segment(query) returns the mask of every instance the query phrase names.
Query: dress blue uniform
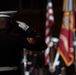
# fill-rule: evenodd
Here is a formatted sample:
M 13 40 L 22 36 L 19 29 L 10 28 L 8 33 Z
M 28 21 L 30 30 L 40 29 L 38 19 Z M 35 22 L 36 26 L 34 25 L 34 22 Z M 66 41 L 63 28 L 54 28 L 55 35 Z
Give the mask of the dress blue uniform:
M 0 12 L 0 27 L 3 22 L 4 24 L 3 20 L 4 21 L 8 19 L 9 20 L 7 24 L 8 28 L 3 29 L 2 27 L 0 30 L 0 75 L 21 75 L 20 68 L 19 69 L 20 62 L 22 58 L 21 55 L 21 51 L 22 53 L 23 48 L 25 48 L 29 50 L 36 51 L 34 50 L 39 51 L 45 50 L 47 46 L 43 39 L 41 37 L 37 36 L 37 34 L 33 31 L 35 30 L 32 30 L 29 26 L 24 23 L 17 21 L 19 22 L 11 20 L 12 19 L 13 19 L 10 15 L 16 12 L 14 11 L 7 11 L 9 12 L 5 11 L 7 12 Z

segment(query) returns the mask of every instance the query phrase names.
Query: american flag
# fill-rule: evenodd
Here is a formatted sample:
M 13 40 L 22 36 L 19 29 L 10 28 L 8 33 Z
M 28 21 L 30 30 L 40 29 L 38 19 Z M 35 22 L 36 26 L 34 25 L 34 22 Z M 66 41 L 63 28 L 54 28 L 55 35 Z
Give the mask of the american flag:
M 46 0 L 48 1 L 47 4 L 46 10 L 47 10 L 46 14 L 46 18 L 45 31 L 45 41 L 48 47 L 47 48 L 45 51 L 45 65 L 48 64 L 49 60 L 49 52 L 50 50 L 49 45 L 51 37 L 50 39 L 51 34 L 50 31 L 51 26 L 55 23 L 54 22 L 53 9 L 51 8 L 53 8 L 52 4 L 52 0 Z

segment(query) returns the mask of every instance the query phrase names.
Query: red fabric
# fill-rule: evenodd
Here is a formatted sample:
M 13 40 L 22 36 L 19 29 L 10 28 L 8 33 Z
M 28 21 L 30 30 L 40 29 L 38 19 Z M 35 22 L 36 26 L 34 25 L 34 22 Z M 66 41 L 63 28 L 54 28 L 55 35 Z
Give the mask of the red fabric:
M 74 19 L 73 12 L 64 12 L 63 21 L 60 34 L 60 38 L 58 48 L 58 50 L 64 61 L 67 66 L 69 66 L 73 63 L 74 59 L 74 55 L 73 42 L 73 31 Z

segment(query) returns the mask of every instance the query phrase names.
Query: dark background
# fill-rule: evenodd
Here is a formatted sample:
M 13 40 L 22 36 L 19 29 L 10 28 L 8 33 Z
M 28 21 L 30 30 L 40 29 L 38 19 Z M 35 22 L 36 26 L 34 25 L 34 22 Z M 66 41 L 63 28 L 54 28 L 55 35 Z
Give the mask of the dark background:
M 20 20 L 27 23 L 27 24 L 36 30 L 39 34 L 40 35 L 44 38 L 45 36 L 45 28 L 46 16 L 45 18 L 46 14 L 46 8 L 47 0 L 0 0 L 0 11 L 5 10 L 15 10 L 19 11 L 18 14 L 16 14 L 15 18 L 18 20 Z M 52 0 L 53 6 L 54 15 L 55 21 L 54 25 L 52 27 L 52 36 L 59 37 L 61 25 L 62 23 L 63 11 L 62 10 L 63 0 Z

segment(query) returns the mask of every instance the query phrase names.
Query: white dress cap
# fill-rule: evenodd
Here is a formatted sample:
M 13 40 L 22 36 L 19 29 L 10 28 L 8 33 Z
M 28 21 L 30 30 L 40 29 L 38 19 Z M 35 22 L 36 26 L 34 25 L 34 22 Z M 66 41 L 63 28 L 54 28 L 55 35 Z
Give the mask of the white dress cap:
M 58 38 L 54 37 L 52 37 L 51 41 L 54 42 L 58 42 L 60 40 Z
M 13 17 L 16 12 L 17 14 L 17 11 L 0 11 L 0 17 Z

